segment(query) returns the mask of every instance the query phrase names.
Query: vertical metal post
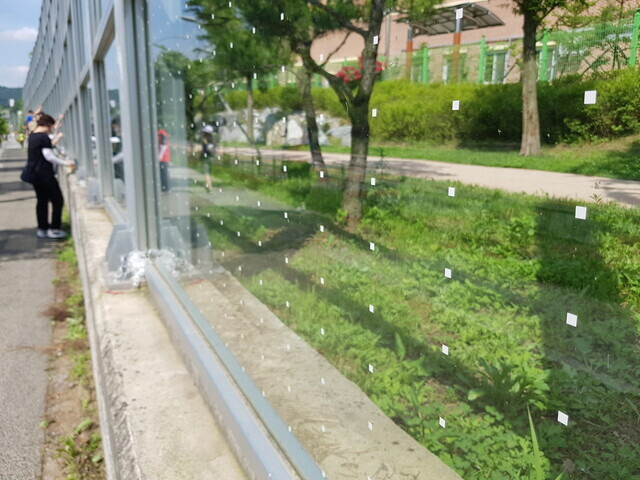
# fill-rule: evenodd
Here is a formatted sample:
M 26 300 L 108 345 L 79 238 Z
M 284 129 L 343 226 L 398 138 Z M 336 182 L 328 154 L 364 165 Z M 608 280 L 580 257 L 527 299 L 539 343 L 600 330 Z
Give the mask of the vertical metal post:
M 102 197 L 108 197 L 113 196 L 113 177 L 112 154 L 110 140 L 109 110 L 104 63 L 100 61 L 93 64 L 91 75 L 92 82 L 93 118 L 96 140 L 96 147 L 98 159 L 98 177 L 100 185 L 100 189 Z
M 542 46 L 540 58 L 540 66 L 539 81 L 548 81 L 547 70 L 548 46 L 548 31 L 545 29 L 543 32 L 542 42 Z
M 157 163 L 157 151 L 156 126 L 154 121 L 153 98 L 153 72 L 150 66 L 148 34 L 146 27 L 147 11 L 147 2 L 139 0 L 116 0 L 114 5 L 116 40 L 115 44 L 123 64 L 120 69 L 121 101 L 121 121 L 123 136 L 123 143 L 127 212 L 133 235 L 133 245 L 140 250 L 155 249 L 159 247 L 160 200 L 159 183 L 159 171 Z
M 485 36 L 482 36 L 480 47 L 480 53 L 478 71 L 478 83 L 480 84 L 484 83 L 485 72 L 486 64 L 486 40 Z
M 453 48 L 451 62 L 451 68 L 450 83 L 457 83 L 460 77 L 459 67 L 460 53 L 461 34 L 462 28 L 462 18 L 456 18 L 455 31 L 453 37 Z
M 410 24 L 408 27 L 407 36 L 406 52 L 405 71 L 405 75 L 408 80 L 412 81 L 412 70 L 413 48 L 413 28 Z
M 427 45 L 425 42 L 422 49 L 422 83 L 429 83 L 429 50 Z
M 632 69 L 636 66 L 638 45 L 640 26 L 640 9 L 638 9 L 635 14 L 634 18 L 632 38 L 631 45 L 629 61 L 629 65 Z
M 79 100 L 79 108 L 80 120 L 79 125 L 80 145 L 81 149 L 80 154 L 81 158 L 80 165 L 83 166 L 85 178 L 90 178 L 95 176 L 94 172 L 91 146 L 90 115 L 88 102 L 90 101 L 89 97 L 89 93 L 86 86 L 82 86 L 80 89 Z
M 389 63 L 390 51 L 390 37 L 391 12 L 389 11 L 386 16 L 385 19 L 385 60 L 388 64 Z

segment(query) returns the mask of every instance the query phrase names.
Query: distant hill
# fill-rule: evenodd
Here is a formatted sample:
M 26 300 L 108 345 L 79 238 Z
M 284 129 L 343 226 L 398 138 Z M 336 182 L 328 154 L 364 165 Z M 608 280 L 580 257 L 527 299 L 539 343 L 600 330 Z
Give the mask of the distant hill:
M 9 107 L 9 98 L 13 98 L 17 100 L 22 98 L 22 88 L 9 88 L 0 86 L 0 107 L 7 108 Z

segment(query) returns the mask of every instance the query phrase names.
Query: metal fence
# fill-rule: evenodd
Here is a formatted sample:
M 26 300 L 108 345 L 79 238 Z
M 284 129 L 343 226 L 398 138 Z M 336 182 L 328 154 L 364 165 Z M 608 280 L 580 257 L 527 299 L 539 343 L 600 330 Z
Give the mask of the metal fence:
M 379 59 L 385 66 L 383 76 L 385 80 L 405 78 L 418 83 L 444 83 L 461 82 L 490 84 L 516 82 L 520 79 L 519 59 L 522 55 L 522 38 L 503 41 L 487 41 L 483 38 L 481 42 L 460 44 L 456 60 L 453 46 L 430 47 L 424 45 L 411 54 Z M 634 16 L 614 23 L 604 23 L 573 30 L 541 31 L 537 42 L 539 81 L 551 81 L 567 74 L 584 74 L 633 67 L 637 64 L 640 23 L 640 10 Z M 285 73 L 271 76 L 271 85 L 295 83 L 295 71 L 301 67 L 297 67 Z M 330 63 L 327 70 L 335 72 L 346 66 L 358 67 L 358 61 L 344 59 Z M 314 76 L 314 86 L 329 86 L 319 75 Z

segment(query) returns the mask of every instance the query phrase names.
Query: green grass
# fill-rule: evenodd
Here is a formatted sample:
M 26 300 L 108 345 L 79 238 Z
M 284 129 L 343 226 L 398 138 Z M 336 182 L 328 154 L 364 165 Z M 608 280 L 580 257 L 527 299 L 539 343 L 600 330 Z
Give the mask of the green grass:
M 274 178 L 267 173 L 217 166 L 217 186 L 250 190 L 289 205 L 287 220 L 281 210 L 232 205 L 218 206 L 202 203 L 192 214 L 207 230 L 221 262 L 238 275 L 236 265 L 243 264 L 241 281 L 285 322 L 361 388 L 397 424 L 468 479 L 528 478 L 555 477 L 564 471 L 564 478 L 631 478 L 640 468 L 640 417 L 634 405 L 640 404 L 640 262 L 640 212 L 611 205 L 588 204 L 588 221 L 575 220 L 573 203 L 456 184 L 456 198 L 446 196 L 448 183 L 410 179 L 382 179 L 365 194 L 365 214 L 357 234 L 349 234 L 333 221 L 339 211 L 341 179 L 335 174 L 330 182 L 314 183 L 303 172 Z M 571 415 L 568 428 L 555 421 L 558 409 Z M 577 329 L 564 324 L 567 311 L 579 315 Z M 530 407 L 538 435 L 533 439 L 526 407 Z M 453 269 L 452 279 L 444 278 L 444 268 Z M 446 418 L 447 429 L 438 426 L 438 417 Z M 449 346 L 449 355 L 442 354 L 442 344 Z M 376 367 L 373 376 L 368 371 L 369 363 Z
M 372 143 L 370 147 L 370 161 L 378 161 L 380 157 L 386 158 L 393 157 L 397 158 L 429 160 L 450 163 L 515 168 L 521 168 L 624 179 L 640 180 L 640 164 L 636 161 L 640 154 L 640 136 L 636 135 L 609 142 L 586 144 L 549 146 L 543 147 L 542 155 L 534 157 L 522 157 L 518 152 L 519 145 L 497 144 L 455 145 L 437 145 L 430 143 L 413 143 L 409 145 L 396 144 Z M 351 148 L 333 145 L 322 147 L 323 152 L 349 154 Z M 293 148 L 297 150 L 306 150 L 307 146 Z M 260 148 L 271 148 L 262 145 Z

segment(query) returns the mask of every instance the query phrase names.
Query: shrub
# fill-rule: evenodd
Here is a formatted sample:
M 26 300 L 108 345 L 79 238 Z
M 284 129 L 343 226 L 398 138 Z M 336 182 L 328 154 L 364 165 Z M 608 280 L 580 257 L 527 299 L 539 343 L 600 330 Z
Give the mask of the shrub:
M 412 142 L 422 141 L 441 142 L 459 141 L 472 143 L 486 141 L 520 142 L 522 127 L 521 84 L 481 85 L 463 83 L 451 85 L 411 83 L 403 79 L 378 82 L 371 99 L 371 106 L 378 109 L 379 115 L 371 119 L 371 135 L 375 141 Z M 545 143 L 588 141 L 611 138 L 640 132 L 640 69 L 624 69 L 592 77 L 566 76 L 552 82 L 538 84 L 538 96 L 541 136 Z M 302 109 L 300 91 L 297 86 L 279 86 L 255 93 L 255 108 L 277 107 L 286 112 Z M 347 113 L 332 88 L 313 88 L 312 93 L 316 110 L 347 120 Z M 227 100 L 233 109 L 246 108 L 246 91 L 235 91 L 227 94 Z M 597 90 L 597 105 L 583 105 L 585 90 Z M 460 111 L 452 110 L 452 100 L 460 100 Z

